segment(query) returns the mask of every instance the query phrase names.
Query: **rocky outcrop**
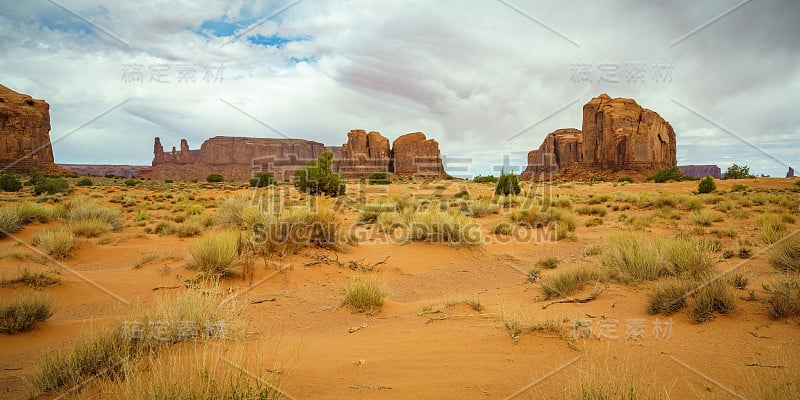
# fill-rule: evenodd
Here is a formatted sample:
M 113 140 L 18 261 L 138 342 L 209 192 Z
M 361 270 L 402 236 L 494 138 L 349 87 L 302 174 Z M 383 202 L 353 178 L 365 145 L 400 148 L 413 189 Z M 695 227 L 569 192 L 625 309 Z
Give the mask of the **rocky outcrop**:
M 548 134 L 539 149 L 533 150 L 528 153 L 528 164 L 526 169 L 521 175 L 521 179 L 533 179 L 535 176 L 543 174 L 558 174 L 562 168 L 567 168 L 572 165 L 581 162 L 582 158 L 582 136 L 580 130 L 572 128 L 567 129 L 560 129 Z
M 291 180 L 295 170 L 309 161 L 315 160 L 324 151 L 329 150 L 334 152 L 334 157 L 341 155 L 341 149 L 334 147 L 326 147 L 321 143 L 299 139 L 287 139 L 232 137 L 219 136 L 204 141 L 199 150 L 190 150 L 186 140 L 181 140 L 181 148 L 179 152 L 174 148 L 170 153 L 164 152 L 159 138 L 155 139 L 153 165 L 141 171 L 138 177 L 157 179 L 189 180 L 194 179 L 202 180 L 212 173 L 222 174 L 226 179 L 243 181 L 260 172 L 272 172 L 278 180 Z
M 787 172 L 786 177 L 787 178 L 791 178 L 795 177 L 795 172 L 793 168 L 791 167 L 790 166 Z
M 641 107 L 633 99 L 619 98 L 612 99 L 605 93 L 587 102 L 583 109 L 582 130 L 559 130 L 548 135 L 540 148 L 529 153 L 529 164 L 522 176 L 525 180 L 535 178 L 537 173 L 557 173 L 574 179 L 578 175 L 616 176 L 622 173 L 645 174 L 676 165 L 676 147 L 675 134 L 672 126 L 654 111 Z
M 695 178 L 702 178 L 706 176 L 710 176 L 716 179 L 722 179 L 722 175 L 721 170 L 717 165 L 687 165 L 685 166 L 678 166 L 679 170 L 685 175 Z
M 49 173 L 61 173 L 66 172 L 54 165 L 54 158 L 49 133 L 51 128 L 50 124 L 49 105 L 46 101 L 34 99 L 30 96 L 18 93 L 0 84 L 0 170 L 27 170 L 33 168 L 37 168 Z
M 104 176 L 109 175 L 120 176 L 128 178 L 136 177 L 141 171 L 148 167 L 142 166 L 120 165 L 95 165 L 73 164 L 56 164 L 61 168 L 79 175 L 88 176 Z
M 347 135 L 349 140 L 342 146 L 341 156 L 339 159 L 339 171 L 343 176 L 350 177 L 365 177 L 376 172 L 390 172 L 391 158 L 391 152 L 389 139 L 374 131 L 368 133 L 364 130 L 351 130 Z
M 393 158 L 393 170 L 395 175 L 401 177 L 432 176 L 446 177 L 437 140 L 431 139 L 427 139 L 424 133 L 417 132 L 407 134 L 399 137 L 394 141 L 392 150 Z

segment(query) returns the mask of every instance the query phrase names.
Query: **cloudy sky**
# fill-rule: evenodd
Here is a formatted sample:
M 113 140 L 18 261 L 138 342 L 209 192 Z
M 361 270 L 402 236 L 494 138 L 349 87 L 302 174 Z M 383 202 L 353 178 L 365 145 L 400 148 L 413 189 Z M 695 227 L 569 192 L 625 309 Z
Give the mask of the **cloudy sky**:
M 512 168 L 524 167 L 525 154 L 556 128 L 581 127 L 582 105 L 600 93 L 636 99 L 643 106 L 659 112 L 677 131 L 679 164 L 748 164 L 755 173 L 783 176 L 790 165 L 800 168 L 800 23 L 800 1 L 723 0 L 659 2 L 625 1 L 577 1 L 483 0 L 262 0 L 162 1 L 32 0 L 4 3 L 0 9 L 0 84 L 51 103 L 52 137 L 56 162 L 148 165 L 152 159 L 153 138 L 159 135 L 167 149 L 186 137 L 193 149 L 214 135 L 304 138 L 341 146 L 349 129 L 377 130 L 392 140 L 403 133 L 422 131 L 439 142 L 448 170 L 457 175 L 490 173 L 507 163 Z

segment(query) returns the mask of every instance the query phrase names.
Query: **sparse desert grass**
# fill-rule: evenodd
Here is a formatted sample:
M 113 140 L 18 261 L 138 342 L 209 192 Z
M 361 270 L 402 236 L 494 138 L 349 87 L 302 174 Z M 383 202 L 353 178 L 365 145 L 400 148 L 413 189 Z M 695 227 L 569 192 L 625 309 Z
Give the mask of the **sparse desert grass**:
M 23 202 L 21 203 L 15 204 L 14 209 L 15 207 L 16 212 L 23 224 L 26 224 L 34 222 L 46 222 L 53 218 L 57 218 L 64 210 L 59 206 L 53 206 L 29 202 Z
M 205 236 L 198 239 L 194 242 L 190 248 L 190 253 L 192 258 L 190 266 L 203 272 L 216 275 L 226 275 L 231 273 L 230 267 L 238 257 L 242 244 L 242 240 L 239 232 L 233 231 L 224 231 Z
M 74 234 L 69 230 L 61 228 L 53 230 L 51 229 L 40 232 L 32 237 L 32 243 L 44 249 L 47 254 L 54 259 L 59 260 L 63 260 L 70 257 L 74 246 Z
M 598 255 L 603 253 L 603 248 L 601 245 L 597 244 L 587 246 L 584 250 L 583 255 L 585 256 L 589 256 Z
M 774 281 L 769 284 L 764 285 L 764 289 L 769 293 L 769 297 L 765 300 L 768 307 L 768 313 L 771 319 L 779 319 L 789 317 L 796 317 L 800 316 L 800 286 L 797 279 L 787 279 L 785 278 Z
M 16 211 L 16 210 L 10 207 L 4 207 L 0 209 L 0 238 L 7 234 L 16 232 L 20 230 L 24 225 Z
M 478 224 L 472 219 L 457 212 L 442 212 L 431 209 L 429 212 L 413 213 L 413 219 L 408 229 L 408 233 L 407 240 L 418 242 L 439 242 L 446 243 L 452 246 L 457 246 L 473 247 L 483 244 L 483 234 Z
M 587 283 L 605 279 L 602 273 L 593 269 L 585 268 L 571 268 L 573 269 L 563 270 L 554 275 L 548 276 L 540 280 L 544 295 L 548 299 L 560 296 L 569 296 L 581 290 Z
M 669 271 L 671 275 L 687 278 L 698 278 L 712 271 L 716 263 L 716 260 L 713 255 L 717 247 L 716 243 L 702 240 L 684 239 L 667 240 L 664 244 L 664 258 L 667 262 Z
M 115 231 L 122 228 L 123 222 L 119 210 L 114 209 L 101 205 L 97 201 L 85 196 L 69 199 L 65 204 L 65 217 L 74 233 L 80 236 L 94 237 L 109 231 Z
M 521 334 L 528 333 L 534 333 L 539 332 L 553 334 L 563 338 L 565 335 L 562 327 L 557 322 L 551 321 L 533 321 L 529 316 L 522 316 L 505 306 L 500 309 L 499 317 L 504 327 L 513 339 L 518 339 Z
M 588 227 L 593 227 L 597 226 L 602 225 L 604 221 L 603 218 L 595 217 L 594 218 L 590 218 L 585 221 L 585 226 Z
M 625 233 L 612 235 L 609 240 L 610 244 L 603 254 L 602 264 L 610 269 L 624 281 L 654 280 L 667 274 L 667 266 L 663 256 L 664 252 L 663 246 L 660 241 L 651 240 Z
M 624 219 L 625 224 L 630 226 L 636 230 L 640 230 L 648 227 L 652 224 L 654 219 L 653 215 L 640 215 Z M 624 214 L 620 216 L 621 218 Z
M 595 215 L 601 217 L 606 216 L 607 212 L 605 208 L 597 206 L 582 206 L 575 209 L 578 214 L 583 215 Z
M 763 241 L 768 244 L 772 244 L 783 238 L 787 233 L 787 229 L 780 216 L 776 214 L 769 213 L 760 215 L 757 217 L 757 221 Z
M 734 273 L 729 276 L 728 281 L 733 288 L 740 289 L 745 289 L 749 283 L 749 279 L 746 274 L 740 273 Z
M 153 229 L 153 232 L 161 236 L 167 236 L 175 233 L 177 228 L 175 224 L 169 221 L 162 221 L 157 223 Z
M 552 269 L 556 268 L 561 261 L 558 257 L 556 257 L 550 256 L 552 257 L 548 257 L 540 259 L 536 262 L 536 265 L 540 267 L 548 269 Z
M 529 268 L 526 274 L 527 280 L 530 282 L 536 282 L 540 279 L 541 275 L 541 269 L 536 267 L 531 267 L 533 268 Z
M 91 218 L 89 219 L 83 219 L 70 222 L 68 226 L 75 235 L 89 238 L 98 237 L 113 230 L 113 226 L 105 220 L 97 218 Z
M 197 218 L 199 216 L 195 215 L 188 219 L 183 223 L 176 226 L 175 231 L 179 237 L 192 237 L 200 235 L 203 231 L 205 227 L 203 221 Z
M 354 312 L 365 312 L 374 313 L 379 311 L 387 294 L 377 277 L 373 276 L 366 277 L 358 275 L 354 277 L 345 289 L 345 295 L 344 304 L 349 305 Z
M 359 207 L 359 213 L 356 221 L 361 224 L 371 224 L 377 222 L 378 218 L 381 214 L 394 212 L 396 209 L 396 204 L 392 202 L 378 202 L 374 203 L 368 203 L 364 204 Z
M 144 358 L 128 364 L 125 369 L 119 372 L 123 376 L 118 379 L 111 377 L 93 383 L 106 398 L 124 400 L 145 397 L 155 399 L 246 399 L 275 400 L 287 398 L 279 389 L 280 382 L 276 374 L 262 377 L 256 375 L 266 367 L 259 362 L 260 357 L 256 354 L 254 362 L 248 354 L 240 354 L 242 350 L 232 349 L 236 353 L 233 357 L 230 350 L 204 342 L 200 342 L 186 348 L 165 351 L 157 356 Z
M 670 315 L 675 313 L 686 306 L 686 295 L 693 287 L 691 282 L 683 279 L 675 278 L 670 278 L 656 282 L 648 295 L 647 304 L 647 312 L 651 314 L 659 314 Z
M 697 290 L 687 302 L 689 319 L 695 322 L 705 322 L 711 320 L 715 311 L 721 314 L 728 314 L 736 310 L 736 303 L 735 296 L 730 286 L 722 279 L 713 279 L 708 275 L 705 286 Z
M 722 222 L 722 216 L 709 211 L 703 210 L 701 211 L 693 211 L 691 217 L 692 222 L 697 225 L 706 227 L 710 226 L 715 222 Z
M 145 265 L 146 264 L 158 258 L 158 257 L 157 253 L 145 253 L 140 255 L 134 263 L 132 268 L 134 269 L 138 269 Z
M 40 291 L 29 290 L 18 294 L 9 300 L 7 303 L 0 305 L 0 332 L 12 334 L 33 328 L 36 324 L 49 318 L 54 313 L 55 305 L 54 301 L 51 296 L 44 292 Z
M 7 279 L 4 277 L 0 282 L 0 287 L 21 284 L 31 287 L 39 288 L 54 285 L 60 282 L 59 278 L 55 277 L 50 273 L 45 271 L 39 272 L 34 272 L 25 267 L 24 269 L 20 270 L 17 276 L 13 278 Z
M 510 217 L 512 221 L 518 224 L 528 226 L 535 228 L 544 227 L 550 227 L 552 230 L 553 239 L 557 240 L 571 237 L 576 227 L 576 220 L 574 214 L 567 211 L 551 207 L 544 209 L 537 209 L 535 208 L 516 210 L 512 212 Z
M 257 244 L 257 250 L 269 253 L 276 253 L 283 255 L 296 252 L 307 246 L 328 247 L 336 247 L 341 243 L 342 238 L 339 232 L 340 220 L 336 212 L 331 209 L 328 200 L 321 197 L 311 199 L 310 203 L 303 206 L 277 210 L 266 210 L 253 217 L 254 222 L 251 228 L 256 237 L 253 242 Z
M 589 195 L 589 197 L 586 202 L 586 204 L 591 205 L 595 205 L 607 202 L 607 201 L 611 200 L 611 196 L 606 194 L 602 194 L 598 195 Z
M 102 378 L 107 377 L 120 378 L 133 363 L 147 356 L 155 356 L 170 345 L 183 341 L 212 338 L 222 335 L 228 337 L 236 334 L 236 325 L 235 316 L 230 307 L 219 307 L 214 296 L 208 296 L 207 293 L 218 291 L 218 284 L 213 284 L 210 288 L 190 289 L 175 298 L 165 297 L 159 300 L 154 310 L 139 312 L 104 328 L 91 330 L 84 334 L 73 347 L 67 350 L 61 349 L 45 357 L 41 364 L 41 370 L 33 380 L 34 386 L 42 393 L 54 393 L 63 387 L 74 388 L 81 384 L 88 377 Z M 147 331 L 154 326 L 158 327 L 158 331 Z M 146 331 L 136 331 L 135 327 L 140 327 Z M 209 326 L 217 329 L 208 330 Z
M 500 206 L 491 202 L 486 199 L 478 199 L 476 200 L 467 200 L 460 203 L 461 212 L 465 215 L 472 217 L 482 217 L 491 214 L 495 214 L 499 212 Z
M 800 273 L 800 233 L 795 232 L 792 236 L 787 238 L 780 242 L 775 244 L 769 251 L 769 262 L 772 267 L 779 271 L 784 272 Z
M 255 221 L 261 214 L 259 208 L 251 204 L 251 201 L 246 197 L 242 195 L 226 196 L 221 198 L 218 202 L 216 218 L 220 224 L 227 228 L 246 229 L 250 228 Z

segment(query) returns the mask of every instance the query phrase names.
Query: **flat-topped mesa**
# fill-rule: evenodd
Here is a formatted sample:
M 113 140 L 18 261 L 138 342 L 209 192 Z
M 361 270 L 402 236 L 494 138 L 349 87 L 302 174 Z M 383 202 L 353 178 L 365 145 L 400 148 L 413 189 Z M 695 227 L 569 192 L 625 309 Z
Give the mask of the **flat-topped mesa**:
M 321 143 L 299 139 L 282 139 L 216 136 L 203 142 L 199 150 L 190 150 L 186 140 L 182 139 L 179 153 L 174 147 L 172 152 L 164 152 L 160 139 L 156 138 L 154 146 L 154 158 L 152 166 L 142 171 L 139 176 L 153 179 L 202 180 L 212 173 L 220 173 L 227 179 L 245 181 L 258 172 L 272 172 L 278 180 L 291 180 L 295 170 L 306 163 L 317 159 L 322 152 L 329 150 L 336 156 L 341 154 L 338 147 L 327 147 Z
M 55 165 L 49 133 L 51 128 L 49 110 L 49 105 L 46 101 L 34 99 L 28 95 L 18 93 L 0 84 L 0 169 L 27 170 L 31 168 L 38 168 L 46 172 L 55 173 L 62 173 L 66 172 Z
M 609 177 L 623 174 L 641 175 L 648 174 L 667 167 L 676 166 L 676 145 L 675 134 L 672 126 L 657 113 L 642 107 L 633 100 L 624 98 L 610 98 L 606 93 L 590 100 L 583 108 L 582 130 L 560 129 L 548 135 L 539 149 L 530 152 L 528 156 L 528 166 L 521 176 L 524 179 L 539 179 L 548 177 L 536 176 L 543 174 L 559 174 L 562 178 L 581 179 L 597 175 Z
M 722 177 L 721 169 L 716 165 L 687 165 L 683 166 L 677 166 L 682 174 L 695 178 L 702 178 L 706 176 L 710 176 L 716 179 L 721 179 Z
M 582 137 L 580 129 L 568 128 L 566 129 L 559 129 L 547 135 L 539 148 L 528 153 L 528 164 L 526 170 L 520 175 L 521 179 L 534 179 L 537 175 L 546 174 L 558 174 L 562 168 L 567 168 L 572 165 L 581 162 L 582 158 Z
M 447 176 L 443 166 L 439 148 L 437 140 L 432 139 L 427 139 L 424 133 L 420 132 L 416 132 L 400 136 L 394 141 L 392 151 L 393 159 L 392 161 L 394 174 L 399 177 L 434 176 L 442 177 Z
M 391 172 L 390 168 L 391 164 L 391 152 L 389 139 L 383 136 L 378 132 L 372 131 L 368 133 L 364 130 L 352 130 L 347 134 L 348 138 L 347 143 L 343 144 L 341 148 L 341 156 L 339 159 L 339 171 L 343 176 L 350 177 L 366 177 L 376 172 Z

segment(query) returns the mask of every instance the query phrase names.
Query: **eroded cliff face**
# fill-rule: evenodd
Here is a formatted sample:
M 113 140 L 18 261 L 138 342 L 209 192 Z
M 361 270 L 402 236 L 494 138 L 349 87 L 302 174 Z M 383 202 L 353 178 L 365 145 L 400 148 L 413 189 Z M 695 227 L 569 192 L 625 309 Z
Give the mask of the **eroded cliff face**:
M 341 157 L 339 160 L 339 173 L 347 177 L 364 177 L 376 172 L 391 172 L 391 152 L 389 140 L 377 132 L 372 131 L 368 133 L 364 130 L 352 130 L 347 134 L 348 138 L 348 142 L 342 145 Z
M 423 132 L 416 132 L 400 136 L 394 141 L 392 150 L 393 158 L 393 170 L 395 175 L 401 177 L 432 176 L 445 177 L 446 173 L 443 166 L 438 143 L 435 139 L 428 139 Z
M 57 173 L 65 172 L 54 164 L 54 158 L 50 140 L 49 132 L 51 128 L 50 124 L 49 105 L 46 101 L 34 99 L 30 96 L 18 93 L 0 84 L 0 169 L 26 170 L 36 167 L 46 172 Z
M 657 113 L 642 107 L 633 100 L 624 98 L 610 98 L 606 93 L 590 100 L 583 108 L 582 130 L 560 129 L 548 135 L 539 149 L 530 152 L 528 156 L 528 166 L 522 175 L 522 179 L 534 179 L 543 174 L 562 174 L 573 179 L 597 175 L 617 176 L 621 173 L 645 174 L 676 165 L 676 145 L 675 134 L 672 126 Z
M 220 173 L 227 179 L 243 181 L 248 179 L 258 172 L 272 172 L 278 180 L 291 180 L 295 170 L 310 161 L 316 160 L 323 151 L 330 150 L 335 153 L 339 152 L 338 148 L 328 148 L 321 143 L 299 139 L 286 139 L 231 137 L 219 136 L 204 141 L 199 150 L 190 150 L 186 139 L 182 140 L 179 153 L 173 146 L 172 152 L 164 152 L 160 139 L 156 137 L 154 147 L 154 158 L 152 166 L 140 172 L 139 176 L 144 178 L 186 180 L 196 179 L 202 180 L 212 173 Z

